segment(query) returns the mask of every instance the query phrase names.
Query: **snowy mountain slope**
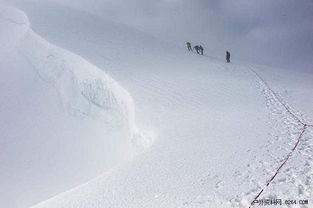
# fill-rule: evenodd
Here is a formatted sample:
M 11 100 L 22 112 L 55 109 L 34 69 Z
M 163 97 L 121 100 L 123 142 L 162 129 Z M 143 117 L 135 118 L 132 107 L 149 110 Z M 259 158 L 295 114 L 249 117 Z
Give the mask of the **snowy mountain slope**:
M 222 82 L 209 81 L 213 90 L 222 89 L 213 100 L 206 100 L 208 110 L 198 106 L 202 101 L 194 102 L 192 106 L 196 106 L 202 115 L 195 115 L 185 102 L 174 103 L 175 107 L 183 105 L 184 114 L 177 113 L 170 107 L 172 113 L 166 117 L 177 121 L 170 126 L 171 120 L 166 123 L 167 128 L 163 127 L 163 133 L 157 142 L 148 153 L 126 166 L 113 171 L 108 175 L 96 179 L 71 191 L 58 196 L 34 207 L 176 207 L 248 207 L 251 201 L 263 187 L 292 148 L 301 129 L 299 125 L 287 114 L 275 100 L 269 99 L 267 94 L 263 96 L 255 90 L 259 80 L 253 78 L 252 74 L 239 72 L 237 77 L 233 71 L 228 77 L 224 67 L 214 71 L 214 67 L 209 67 L 213 77 L 220 73 L 225 76 Z M 308 199 L 312 198 L 312 174 L 312 130 L 310 129 L 304 137 L 297 152 L 293 155 L 270 188 L 263 194 L 262 198 L 276 197 L 281 198 Z M 222 97 L 232 103 L 232 109 L 224 109 L 217 101 Z M 258 96 L 267 100 L 262 107 L 255 104 Z M 247 70 L 247 68 L 232 66 L 231 68 L 237 70 Z M 239 83 L 226 84 L 233 79 L 239 79 Z M 230 96 L 227 92 L 232 90 L 236 95 Z M 209 98 L 213 91 L 207 90 Z M 247 108 L 247 102 L 251 104 L 252 108 Z M 237 95 L 245 100 L 235 99 Z M 185 129 L 177 128 L 182 126 L 189 126 Z M 261 115 L 270 116 L 267 120 Z M 269 110 L 266 114 L 263 110 L 265 109 Z M 242 86 L 235 89 L 234 86 Z M 245 86 L 250 86 L 249 90 Z M 251 90 L 251 94 L 246 93 Z
M 98 175 L 108 168 L 132 156 L 145 143 L 139 142 L 142 137 L 135 124 L 134 109 L 133 101 L 129 93 L 110 77 L 102 71 L 82 58 L 63 49 L 50 44 L 30 30 L 26 15 L 18 10 L 7 7 L 1 7 L 0 25 L 1 29 L 1 63 L 1 103 L 0 107 L 1 123 L 0 129 L 1 135 L 1 170 L 0 174 L 1 182 L 1 191 L 0 205 L 7 207 L 24 207 L 32 204 L 78 185 Z
M 108 70 L 131 94 L 134 100 L 140 126 L 148 126 L 157 136 L 154 145 L 145 153 L 126 164 L 119 166 L 87 183 L 39 204 L 35 207 L 180 207 L 248 207 L 253 198 L 260 192 L 295 145 L 303 127 L 290 115 L 275 96 L 252 70 L 260 74 L 286 103 L 297 111 L 308 112 L 300 117 L 307 122 L 311 121 L 310 106 L 302 104 L 303 94 L 311 93 L 310 82 L 311 74 L 297 74 L 297 79 L 307 83 L 287 85 L 283 83 L 290 80 L 296 73 L 285 71 L 286 75 L 276 74 L 269 68 L 244 64 L 226 64 L 215 58 L 197 56 L 182 49 L 173 47 L 146 34 L 104 19 L 67 7 L 42 3 L 32 9 L 29 5 L 16 5 L 28 11 L 34 30 L 52 42 L 70 50 L 91 61 L 100 67 Z M 271 184 L 262 193 L 261 198 L 277 197 L 284 199 L 311 199 L 313 183 L 312 172 L 312 130 L 310 126 L 305 132 L 296 150 Z M 290 98 L 285 96 L 284 89 L 295 93 L 289 93 Z M 290 78 L 276 78 L 280 75 Z
M 268 105 L 264 96 L 260 91 L 259 80 L 247 66 L 222 64 L 217 60 L 195 56 L 152 39 L 143 39 L 144 35 L 104 20 L 70 9 L 49 6 L 49 11 L 44 8 L 36 9 L 35 16 L 41 16 L 38 11 L 44 11 L 46 19 L 33 17 L 37 30 L 49 37 L 51 41 L 56 42 L 86 57 L 101 66 L 109 66 L 109 71 L 129 89 L 134 97 L 140 121 L 153 127 L 158 134 L 158 140 L 148 153 L 140 156 L 128 165 L 119 168 L 80 187 L 42 203 L 37 207 L 184 207 L 233 206 L 247 206 L 258 193 L 293 145 L 299 129 L 290 122 L 275 119 L 281 116 L 272 105 Z M 310 172 L 312 168 L 309 148 L 302 146 L 304 153 L 294 157 L 304 159 L 310 165 L 298 166 L 294 160 L 282 174 L 278 186 L 273 186 L 272 192 L 264 193 L 265 197 L 277 192 L 279 197 L 308 197 L 312 186 L 312 179 L 307 179 L 308 174 L 304 174 L 303 170 Z M 68 21 L 58 20 L 58 13 L 66 13 Z M 305 190 L 298 192 L 300 183 L 307 183 Z M 295 173 L 304 177 L 293 183 Z M 265 74 L 271 77 L 271 73 L 266 69 Z M 81 26 L 73 23 L 78 19 Z M 307 136 L 305 141 L 309 142 L 311 137 Z M 273 86 L 279 87 L 279 82 Z M 112 58 L 107 62 L 106 57 Z M 280 185 L 286 186 L 281 190 Z M 82 25 L 89 25 L 87 29 Z M 56 32 L 50 31 L 52 27 Z
M 297 115 L 301 117 L 309 123 L 313 123 L 313 112 L 311 103 L 313 103 L 313 97 L 309 95 L 312 93 L 313 86 L 312 77 L 312 73 L 298 71 L 296 68 L 294 71 L 263 66 L 254 66 L 255 70 L 257 70 L 259 74 L 263 76 L 281 96 L 288 102 L 295 111 L 299 111 Z

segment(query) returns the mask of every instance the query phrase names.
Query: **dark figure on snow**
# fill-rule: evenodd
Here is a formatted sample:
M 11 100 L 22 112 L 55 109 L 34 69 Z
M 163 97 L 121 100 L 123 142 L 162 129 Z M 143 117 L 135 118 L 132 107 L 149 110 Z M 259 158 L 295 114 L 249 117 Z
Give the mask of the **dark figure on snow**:
M 202 55 L 204 55 L 203 50 L 204 52 L 204 49 L 201 44 L 199 47 L 199 53 Z
M 200 48 L 197 44 L 194 48 L 196 50 L 197 54 L 200 54 Z
M 226 51 L 226 59 L 227 63 L 230 63 L 230 52 L 228 51 Z
M 191 45 L 190 41 L 189 43 L 188 41 L 186 44 L 189 51 L 193 51 Z

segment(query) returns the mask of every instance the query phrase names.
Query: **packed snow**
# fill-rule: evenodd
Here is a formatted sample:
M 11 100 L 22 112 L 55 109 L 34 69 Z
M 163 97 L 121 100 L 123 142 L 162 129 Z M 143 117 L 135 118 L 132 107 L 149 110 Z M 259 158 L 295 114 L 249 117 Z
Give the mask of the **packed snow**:
M 18 10 L 6 7 L 1 7 L 1 31 L 5 29 L 5 33 L 1 33 L 1 45 L 5 47 L 0 52 L 7 52 L 1 56 L 1 94 L 2 98 L 1 107 L 1 161 L 1 196 L 1 205 L 9 207 L 16 207 L 29 205 L 78 185 L 100 174 L 118 161 L 126 160 L 149 144 L 136 127 L 133 100 L 129 93 L 104 72 L 77 55 L 63 49 L 50 44 L 32 31 L 29 27 L 27 16 Z
M 0 203 L 1 207 L 70 208 L 173 207 L 255 207 L 251 203 L 255 199 L 309 200 L 309 204 L 292 207 L 312 208 L 313 190 L 313 118 L 312 104 L 313 73 L 279 69 L 236 61 L 227 64 L 223 58 L 199 55 L 158 39 L 144 32 L 70 5 L 64 5 L 57 1 L 38 2 L 34 4 L 19 0 L 0 7 L 0 48 L 1 94 L 0 113 L 1 117 L 0 134 Z

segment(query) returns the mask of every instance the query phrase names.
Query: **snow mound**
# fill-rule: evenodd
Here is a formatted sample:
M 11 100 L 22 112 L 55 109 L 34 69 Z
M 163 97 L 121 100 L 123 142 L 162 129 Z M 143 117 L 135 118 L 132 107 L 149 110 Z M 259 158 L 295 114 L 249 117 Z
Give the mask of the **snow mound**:
M 151 145 L 152 141 L 151 133 L 141 132 L 137 129 L 135 122 L 134 103 L 131 95 L 114 80 L 100 69 L 83 59 L 83 58 L 68 51 L 52 45 L 30 30 L 28 36 L 22 44 L 21 51 L 42 79 L 54 86 L 56 88 L 61 99 L 64 110 L 73 116 L 77 116 L 82 118 L 89 117 L 105 122 L 110 125 L 121 126 L 128 124 L 132 147 L 135 152 L 142 152 Z M 33 53 L 27 53 L 30 49 Z
M 22 207 L 33 204 L 66 190 L 74 187 L 102 173 L 115 165 L 131 158 L 134 154 L 148 146 L 150 139 L 136 127 L 133 100 L 130 94 L 117 82 L 104 72 L 81 57 L 61 48 L 51 44 L 32 31 L 29 25 L 27 16 L 21 11 L 7 7 L 0 7 L 0 42 L 3 47 L 0 54 L 0 68 L 1 76 L 0 80 L 2 101 L 0 105 L 0 137 L 1 150 L 0 157 L 0 166 L 4 171 L 0 171 L 1 184 L 0 195 L 5 196 L 0 199 L 0 204 L 6 207 Z
M 111 124 L 113 122 L 118 125 L 122 125 L 127 122 L 130 128 L 134 128 L 134 108 L 133 101 L 129 93 L 125 90 L 115 81 L 101 70 L 86 61 L 82 58 L 67 51 L 52 45 L 45 41 L 33 32 L 29 32 L 28 36 L 22 44 L 21 51 L 42 79 L 55 87 L 59 94 L 64 108 L 70 115 L 81 117 L 90 117 L 94 119 L 102 120 Z M 30 49 L 33 53 L 27 53 Z

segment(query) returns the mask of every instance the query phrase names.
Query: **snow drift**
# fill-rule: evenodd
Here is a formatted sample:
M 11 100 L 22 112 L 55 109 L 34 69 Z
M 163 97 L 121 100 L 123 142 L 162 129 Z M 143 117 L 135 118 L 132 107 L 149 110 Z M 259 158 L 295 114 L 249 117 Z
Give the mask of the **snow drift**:
M 135 124 L 133 100 L 129 93 L 108 75 L 81 57 L 47 42 L 31 30 L 27 16 L 19 10 L 7 7 L 0 7 L 0 39 L 1 51 L 0 55 L 1 87 L 0 91 L 1 95 L 0 111 L 1 121 L 0 130 L 1 134 L 0 141 L 1 146 L 0 159 L 1 172 L 0 205 L 6 207 L 18 207 L 32 204 L 66 190 L 96 176 L 116 164 L 128 158 L 146 143 L 141 141 L 142 137 Z
M 239 64 L 235 59 L 228 65 L 223 59 L 210 57 L 205 49 L 205 56 L 200 56 L 152 37 L 147 33 L 112 21 L 112 18 L 98 17 L 95 13 L 78 10 L 70 5 L 64 6 L 45 1 L 15 1 L 11 4 L 27 12 L 36 35 L 26 25 L 12 24 L 12 28 L 28 30 L 11 48 L 3 57 L 1 64 L 1 122 L 1 146 L 5 148 L 1 153 L 1 205 L 5 207 L 24 207 L 42 200 L 35 208 L 91 208 L 116 208 L 131 207 L 135 208 L 184 207 L 188 208 L 227 207 L 249 207 L 253 199 L 262 191 L 259 199 L 312 199 L 313 190 L 312 126 L 304 130 L 295 117 L 308 124 L 312 124 L 311 96 L 313 87 L 312 74 L 253 65 L 245 63 Z M 146 125 L 153 126 L 159 140 L 144 154 L 140 154 L 133 160 L 117 167 L 83 184 L 76 183 L 86 180 L 106 168 L 116 164 L 132 153 L 131 149 L 139 143 L 141 132 L 137 134 L 129 94 L 112 83 L 109 78 L 89 63 L 83 61 L 81 57 L 88 59 L 109 73 L 129 91 L 135 102 L 137 119 Z M 45 40 L 79 54 L 81 58 L 50 44 Z M 90 7 L 98 7 L 101 1 L 97 1 Z M 80 9 L 82 1 L 74 1 Z M 284 159 L 293 151 L 286 164 Z M 69 190 L 74 183 L 80 186 Z M 273 178 L 281 164 L 285 164 Z M 55 193 L 54 197 L 44 200 Z M 59 194 L 63 189 L 68 191 Z M 267 187 L 268 180 L 272 181 Z

